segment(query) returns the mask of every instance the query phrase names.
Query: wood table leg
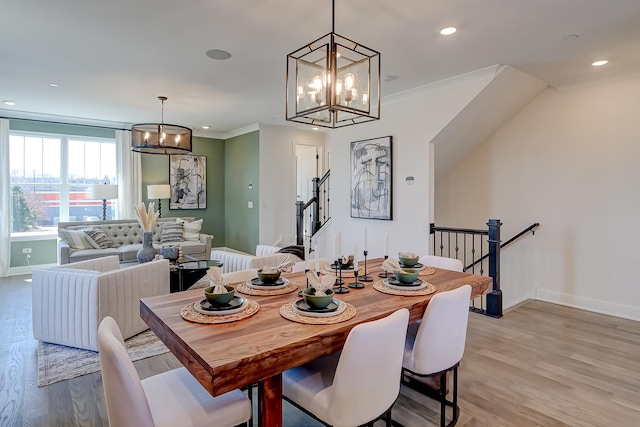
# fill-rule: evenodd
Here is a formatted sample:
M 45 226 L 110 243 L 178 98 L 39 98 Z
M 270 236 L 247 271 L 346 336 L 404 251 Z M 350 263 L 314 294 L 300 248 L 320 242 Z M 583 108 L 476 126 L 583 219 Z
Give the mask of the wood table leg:
M 259 426 L 278 427 L 282 427 L 282 374 L 280 373 L 260 382 L 258 386 L 259 390 L 258 404 L 259 412 Z

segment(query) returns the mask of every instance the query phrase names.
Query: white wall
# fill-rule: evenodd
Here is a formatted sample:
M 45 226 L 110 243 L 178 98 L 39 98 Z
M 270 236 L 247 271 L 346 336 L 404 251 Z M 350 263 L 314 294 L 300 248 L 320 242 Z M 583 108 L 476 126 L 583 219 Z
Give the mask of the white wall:
M 356 243 L 363 251 L 363 227 L 368 226 L 369 257 L 382 257 L 384 250 L 384 236 L 387 231 L 390 237 L 390 255 L 397 255 L 398 251 L 413 251 L 423 254 L 428 252 L 430 190 L 429 141 L 492 80 L 481 73 L 478 78 L 474 80 L 473 76 L 463 76 L 457 84 L 437 85 L 417 90 L 421 95 L 405 99 L 396 98 L 381 107 L 381 120 L 334 130 L 329 133 L 331 172 L 331 228 L 319 238 L 319 253 L 321 257 L 333 257 L 335 233 L 340 230 L 343 237 L 343 252 L 351 254 Z M 392 161 L 393 221 L 359 219 L 350 217 L 350 204 L 349 149 L 352 141 L 389 136 L 393 136 L 392 149 Z M 405 176 L 414 176 L 416 182 L 411 187 L 405 183 Z
M 295 244 L 295 193 L 296 189 L 295 170 L 295 144 L 302 144 L 324 146 L 325 142 L 325 133 L 312 131 L 310 127 L 302 129 L 291 127 L 268 125 L 260 124 L 260 153 L 259 168 L 260 185 L 259 206 L 260 210 L 259 229 L 259 240 L 261 244 L 273 244 L 282 236 L 282 244 Z
M 563 92 L 547 89 L 440 181 L 436 182 L 435 217 L 438 225 L 484 227 L 487 218 L 500 218 L 504 224 L 502 234 L 503 241 L 534 222 L 540 222 L 541 226 L 534 236 L 526 237 L 503 251 L 501 283 L 506 307 L 529 297 L 555 302 L 618 316 L 640 320 L 640 284 L 634 271 L 640 240 L 640 198 L 638 188 L 640 181 L 640 79 L 636 78 Z

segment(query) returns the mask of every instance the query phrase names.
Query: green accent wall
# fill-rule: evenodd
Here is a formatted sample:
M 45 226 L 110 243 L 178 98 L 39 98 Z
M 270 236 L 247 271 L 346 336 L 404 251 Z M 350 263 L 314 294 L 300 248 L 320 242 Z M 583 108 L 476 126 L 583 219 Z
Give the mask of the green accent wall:
M 58 262 L 57 257 L 57 240 L 49 238 L 49 240 L 40 240 L 16 241 L 11 243 L 11 256 L 10 267 L 21 267 L 31 265 L 55 264 Z M 27 260 L 27 254 L 23 254 L 23 248 L 31 248 L 31 257 Z
M 224 167 L 225 181 L 224 193 L 225 203 L 225 246 L 249 253 L 255 253 L 256 246 L 259 242 L 259 130 L 228 139 L 225 143 L 225 163 Z M 248 208 L 248 201 L 253 201 L 253 209 Z M 248 189 L 251 182 L 253 189 Z
M 214 236 L 212 247 L 224 246 L 225 238 L 225 141 L 221 139 L 216 139 L 200 137 L 193 137 L 192 154 L 206 157 L 206 188 L 207 192 L 206 201 L 207 209 L 169 210 L 169 200 L 162 200 L 162 217 L 192 217 L 204 219 L 202 232 Z M 149 200 L 147 196 L 147 186 L 157 184 L 169 184 L 169 156 L 163 155 L 143 154 L 141 159 L 142 179 L 142 199 L 146 202 L 153 201 L 157 203 L 157 199 Z

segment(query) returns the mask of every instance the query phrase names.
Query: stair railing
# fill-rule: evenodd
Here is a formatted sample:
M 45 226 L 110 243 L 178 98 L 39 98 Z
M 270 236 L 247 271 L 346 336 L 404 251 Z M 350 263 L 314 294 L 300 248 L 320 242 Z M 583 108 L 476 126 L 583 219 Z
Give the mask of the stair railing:
M 459 259 L 463 262 L 465 272 L 476 274 L 476 267 L 479 263 L 479 274 L 484 275 L 485 271 L 483 261 L 488 260 L 488 274 L 493 280 L 492 291 L 485 296 L 486 302 L 486 310 L 483 306 L 482 297 L 480 301 L 480 307 L 476 307 L 476 299 L 472 300 L 471 310 L 485 314 L 492 317 L 501 317 L 503 308 L 502 295 L 500 284 L 500 250 L 529 232 L 535 233 L 535 229 L 539 226 L 539 223 L 534 223 L 504 243 L 500 244 L 500 228 L 502 224 L 499 219 L 489 219 L 487 223 L 487 230 L 445 227 L 438 227 L 431 223 L 430 232 L 433 236 L 433 254 Z M 468 262 L 468 258 L 472 259 Z
M 311 228 L 309 235 L 310 237 L 317 233 L 320 229 L 330 218 L 330 190 L 330 170 L 321 178 L 316 177 L 312 178 L 313 190 L 312 189 L 313 197 L 306 202 L 300 201 L 296 201 L 296 244 L 303 245 L 305 234 L 304 224 L 305 214 L 309 216 Z

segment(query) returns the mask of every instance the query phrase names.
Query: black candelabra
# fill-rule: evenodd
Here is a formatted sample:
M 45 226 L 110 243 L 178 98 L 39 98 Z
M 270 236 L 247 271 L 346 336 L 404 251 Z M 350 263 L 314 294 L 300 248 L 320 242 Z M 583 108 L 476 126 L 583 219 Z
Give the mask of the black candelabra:
M 362 288 L 365 286 L 364 283 L 358 281 L 358 268 L 355 268 L 354 266 L 354 279 L 355 281 L 348 284 L 348 287 L 351 288 Z
M 385 270 L 383 270 L 383 272 L 379 274 L 379 277 L 382 278 L 388 278 L 389 276 L 388 272 Z M 388 255 L 384 255 L 384 260 L 386 260 L 388 259 Z
M 342 286 L 345 283 L 342 279 L 342 259 L 340 256 L 336 261 L 336 270 L 339 271 L 339 276 L 336 280 L 335 284 L 340 286 L 338 288 L 334 290 L 334 292 L 340 294 L 349 292 L 349 289 Z
M 357 277 L 357 280 L 360 280 L 364 282 L 369 282 L 373 281 L 373 278 L 367 275 L 367 259 L 368 251 L 364 249 L 364 267 L 363 276 L 361 276 Z

